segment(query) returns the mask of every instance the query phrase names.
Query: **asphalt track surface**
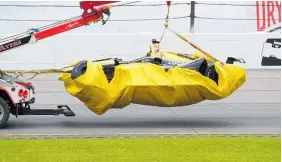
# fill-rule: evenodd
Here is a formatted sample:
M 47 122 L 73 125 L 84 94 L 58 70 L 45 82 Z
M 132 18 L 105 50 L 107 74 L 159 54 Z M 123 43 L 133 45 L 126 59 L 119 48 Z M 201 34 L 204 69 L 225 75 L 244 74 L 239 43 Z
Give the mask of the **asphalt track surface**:
M 281 132 L 281 70 L 247 70 L 247 82 L 236 92 L 231 96 L 225 99 L 218 101 L 205 101 L 199 104 L 184 107 L 164 108 L 136 105 L 133 104 L 123 109 L 112 109 L 102 116 L 98 116 L 90 111 L 75 98 L 66 93 L 62 82 L 57 80 L 57 75 L 53 74 L 43 74 L 32 81 L 36 88 L 37 96 L 36 103 L 31 108 L 56 108 L 56 104 L 68 104 L 76 114 L 76 117 L 52 116 L 21 116 L 17 119 L 11 115 L 8 125 L 0 130 L 0 136 L 19 135 L 42 135 L 46 134 L 61 135 L 98 134 L 102 133 L 109 134 L 161 134 L 198 134 L 215 133 L 230 134 L 251 133 L 258 134 L 271 133 L 276 134 Z

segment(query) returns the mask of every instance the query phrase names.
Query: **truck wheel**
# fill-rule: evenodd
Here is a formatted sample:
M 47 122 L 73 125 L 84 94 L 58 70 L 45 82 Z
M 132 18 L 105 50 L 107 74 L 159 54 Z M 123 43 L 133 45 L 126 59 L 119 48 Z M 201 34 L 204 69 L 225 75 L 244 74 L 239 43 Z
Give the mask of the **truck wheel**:
M 10 111 L 9 107 L 7 103 L 4 99 L 0 97 L 0 128 L 2 128 L 7 122 L 10 116 Z

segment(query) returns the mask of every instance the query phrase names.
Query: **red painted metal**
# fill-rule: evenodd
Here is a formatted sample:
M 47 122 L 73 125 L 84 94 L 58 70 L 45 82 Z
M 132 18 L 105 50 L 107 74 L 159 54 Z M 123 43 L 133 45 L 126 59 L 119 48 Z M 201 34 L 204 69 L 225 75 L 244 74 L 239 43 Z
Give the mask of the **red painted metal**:
M 56 26 L 52 28 L 47 29 L 42 31 L 40 31 L 34 34 L 36 40 L 39 40 L 50 37 L 54 35 L 68 31 L 82 26 L 85 25 L 89 24 L 95 20 L 97 20 L 100 18 L 93 16 L 91 17 L 86 17 L 82 18 L 82 17 L 78 19 Z
M 171 3 L 171 1 L 167 1 L 167 6 L 170 7 Z
M 47 38 L 57 34 L 61 33 L 80 27 L 85 25 L 89 25 L 89 24 L 99 20 L 101 19 L 103 15 L 102 13 L 108 10 L 110 6 L 106 5 L 100 6 L 97 5 L 112 3 L 118 1 L 83 1 L 81 2 L 80 3 L 81 7 L 84 11 L 81 17 L 77 19 L 59 25 L 42 31 L 40 31 L 34 34 L 36 40 L 39 40 Z M 89 12 L 86 10 L 90 9 L 91 11 Z
M 27 83 L 25 82 L 15 81 L 16 83 L 26 88 L 30 88 L 32 85 L 33 84 L 29 82 Z
M 112 3 L 117 2 L 119 1 L 81 1 L 80 4 L 80 8 L 84 10 L 83 14 L 82 15 L 82 16 L 86 16 L 90 14 L 94 14 L 93 13 L 94 6 L 95 7 L 103 5 Z

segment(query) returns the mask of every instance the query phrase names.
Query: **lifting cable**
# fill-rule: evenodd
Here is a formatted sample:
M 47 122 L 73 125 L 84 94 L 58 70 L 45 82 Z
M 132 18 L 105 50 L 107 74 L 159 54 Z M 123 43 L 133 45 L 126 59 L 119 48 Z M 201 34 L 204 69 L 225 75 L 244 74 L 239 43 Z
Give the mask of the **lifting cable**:
M 170 11 L 171 1 L 167 1 L 167 8 L 168 6 L 167 14 L 164 25 L 165 27 L 162 35 L 160 39 L 160 43 L 161 42 L 167 29 L 179 38 L 187 43 L 199 51 L 204 55 L 211 60 L 215 61 L 219 61 L 208 53 L 197 46 L 193 43 L 189 41 L 183 36 L 170 29 L 168 26 L 169 18 Z M 36 70 L 29 70 L 21 72 L 16 72 L 14 77 L 17 78 L 21 76 L 22 77 L 26 79 L 23 75 L 23 74 L 28 73 L 34 73 L 34 75 L 26 80 L 30 80 L 34 78 L 39 74 L 44 73 L 68 73 L 72 71 L 67 69 L 72 67 L 76 65 L 72 65 L 70 66 L 64 67 L 60 69 L 54 69 Z M 63 21 L 52 24 L 50 25 L 52 26 L 65 21 L 64 19 Z M 9 72 L 7 71 L 2 73 L 9 76 L 8 74 Z M 45 26 L 41 28 L 41 29 L 46 27 L 48 26 Z M 75 18 L 70 18 L 72 19 L 76 18 L 74 17 Z
M 214 61 L 220 61 L 218 60 L 205 51 L 199 47 L 197 46 L 193 43 L 189 41 L 183 36 L 178 33 L 174 32 L 174 31 L 167 27 L 168 29 L 169 30 L 178 37 L 182 40 L 184 41 L 193 47 L 197 50 L 201 52 L 203 54 L 210 59 Z
M 220 61 L 218 60 L 205 51 L 199 47 L 197 46 L 193 43 L 189 41 L 183 36 L 178 33 L 177 33 L 169 28 L 168 26 L 169 16 L 170 11 L 171 1 L 167 1 L 167 4 L 168 10 L 164 25 L 165 27 L 162 35 L 160 41 L 161 43 L 161 39 L 162 40 L 165 33 L 167 29 L 179 38 L 187 43 L 193 47 L 197 50 L 201 52 L 203 54 L 210 59 L 214 61 Z
M 168 27 L 169 16 L 170 10 L 171 1 L 167 1 L 167 8 L 168 6 L 167 16 L 166 17 L 164 26 L 165 26 L 163 33 L 160 39 L 160 43 L 161 42 L 166 31 L 166 30 Z

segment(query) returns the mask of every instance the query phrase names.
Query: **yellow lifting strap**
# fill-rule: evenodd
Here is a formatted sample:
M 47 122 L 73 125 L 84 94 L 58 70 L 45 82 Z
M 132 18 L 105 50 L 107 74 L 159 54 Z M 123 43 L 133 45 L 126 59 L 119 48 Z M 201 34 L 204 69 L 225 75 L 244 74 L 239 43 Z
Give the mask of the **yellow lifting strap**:
M 170 31 L 182 40 L 184 41 L 193 47 L 197 50 L 199 51 L 211 60 L 215 61 L 219 61 L 219 60 L 215 58 L 211 55 L 199 47 L 197 46 L 193 43 L 189 41 L 184 37 L 180 35 L 181 34 L 175 32 L 168 27 L 169 17 L 170 9 L 171 1 L 167 1 L 167 5 L 168 9 L 167 14 L 164 25 L 165 27 L 164 31 L 161 37 L 160 41 L 161 43 L 161 39 L 162 40 L 165 33 L 166 29 L 170 30 Z
M 35 78 L 38 74 L 47 73 L 62 73 L 71 72 L 71 70 L 67 68 L 70 68 L 74 66 L 75 65 L 69 65 L 71 66 L 67 66 L 60 69 L 46 69 L 38 70 L 40 69 L 34 70 L 28 70 L 20 72 L 14 71 L 15 70 L 8 71 L 10 70 L 6 71 L 2 71 L 5 75 L 10 76 L 8 73 L 15 73 L 13 77 L 17 78 L 21 77 L 27 80 L 30 80 Z M 29 78 L 25 78 L 24 75 L 25 74 L 27 73 L 34 73 L 34 75 Z
M 193 47 L 199 51 L 203 54 L 210 59 L 214 61 L 219 61 L 219 60 L 215 58 L 205 51 L 201 49 L 201 48 L 197 46 L 193 43 L 187 40 L 186 38 L 175 32 L 169 28 L 167 26 L 167 30 L 168 29 L 178 37 Z
M 170 31 L 182 40 L 184 41 L 206 56 L 208 58 L 211 60 L 215 61 L 219 61 L 208 53 L 197 46 L 193 43 L 189 41 L 184 37 L 178 33 L 175 32 L 168 27 L 169 18 L 170 10 L 171 1 L 167 1 L 167 8 L 168 6 L 167 14 L 164 25 L 165 27 L 164 31 L 161 37 L 160 41 L 160 43 L 166 31 L 166 29 L 170 30 Z M 75 66 L 73 65 L 58 69 L 52 69 L 34 70 L 29 70 L 21 72 L 10 72 L 6 71 L 6 72 L 3 71 L 4 74 L 9 75 L 6 73 L 15 73 L 15 77 L 17 78 L 21 76 L 22 77 L 24 78 L 23 74 L 28 73 L 34 73 L 34 75 L 26 80 L 30 80 L 34 78 L 39 74 L 44 73 L 60 73 L 69 72 L 72 70 L 67 70 L 65 69 Z

